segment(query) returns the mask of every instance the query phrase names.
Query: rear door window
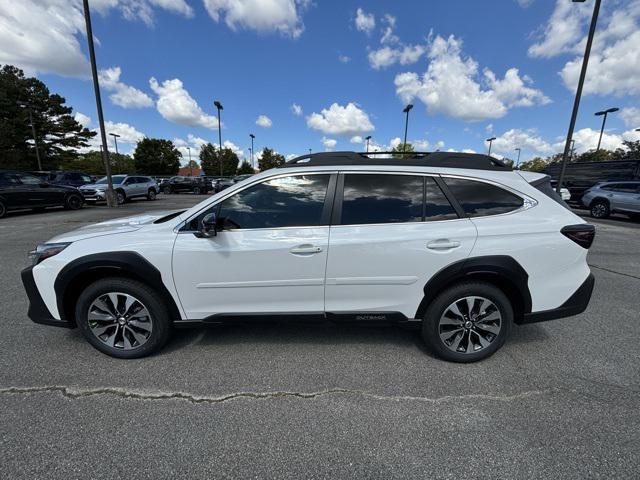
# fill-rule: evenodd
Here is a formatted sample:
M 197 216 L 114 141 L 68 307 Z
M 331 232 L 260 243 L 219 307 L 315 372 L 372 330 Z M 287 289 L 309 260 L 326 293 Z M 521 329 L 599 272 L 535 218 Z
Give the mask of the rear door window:
M 419 222 L 423 220 L 424 177 L 407 175 L 365 174 L 346 174 L 344 178 L 344 184 L 341 217 L 341 225 Z
M 498 186 L 473 180 L 443 177 L 446 184 L 466 214 L 470 217 L 475 217 L 495 215 L 507 213 L 518 209 L 523 206 L 524 202 L 522 198 Z

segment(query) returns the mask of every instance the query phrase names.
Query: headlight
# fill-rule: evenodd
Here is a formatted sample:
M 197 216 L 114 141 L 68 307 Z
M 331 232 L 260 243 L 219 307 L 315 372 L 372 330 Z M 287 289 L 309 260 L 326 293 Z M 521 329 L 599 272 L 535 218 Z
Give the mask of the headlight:
M 65 243 L 59 243 L 41 244 L 37 246 L 35 250 L 29 252 L 29 257 L 32 261 L 33 266 L 38 264 L 45 259 L 56 255 L 65 249 L 71 242 L 67 242 Z

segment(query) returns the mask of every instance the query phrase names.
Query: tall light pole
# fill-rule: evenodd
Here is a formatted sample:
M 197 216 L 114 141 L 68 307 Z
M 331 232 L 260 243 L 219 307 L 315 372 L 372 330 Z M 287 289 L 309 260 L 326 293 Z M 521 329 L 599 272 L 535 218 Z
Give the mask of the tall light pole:
M 370 152 L 369 151 L 369 144 L 372 137 L 370 135 L 366 137 L 365 136 L 366 144 L 366 153 Z
M 486 155 L 490 156 L 491 154 L 492 143 L 495 139 L 496 141 L 496 137 L 492 137 L 485 140 L 489 142 L 488 154 Z
M 405 128 L 404 135 L 403 152 L 406 151 L 407 136 L 408 124 L 409 113 L 413 107 L 413 105 L 412 104 L 408 104 L 403 110 L 404 113 L 406 113 Z
M 519 148 L 515 148 L 515 152 L 516 150 L 518 153 L 516 164 L 516 169 L 518 169 L 519 163 L 520 162 L 521 148 L 517 147 Z
M 192 149 L 188 146 L 186 147 L 188 151 L 189 160 L 190 176 L 193 176 L 192 167 L 191 150 Z
M 107 144 L 103 113 L 101 99 L 97 69 L 91 21 L 89 5 L 88 0 L 83 0 L 83 4 L 89 53 L 93 80 L 94 89 L 102 146 L 102 157 L 105 168 L 107 180 L 106 199 L 108 207 L 117 207 L 117 202 L 114 193 Z
M 36 132 L 35 127 L 33 120 L 31 105 L 27 103 L 18 101 L 18 106 L 24 108 L 28 111 L 29 117 L 29 121 L 32 133 L 36 155 L 38 166 L 38 170 L 41 171 L 42 167 L 37 140 Z
M 118 160 L 118 154 L 117 137 L 118 139 L 121 135 L 114 133 L 108 133 L 113 137 L 114 141 L 116 154 L 116 165 L 119 165 Z M 118 168 L 118 173 L 122 173 L 120 171 L 120 168 Z
M 309 149 L 309 154 L 313 153 L 312 152 L 312 150 L 310 147 Z
M 250 148 L 251 156 L 251 165 L 253 169 L 254 167 L 254 157 L 253 159 L 254 143 L 255 135 L 252 133 L 249 135 L 251 139 L 251 150 Z
M 593 12 L 588 36 L 585 48 L 581 71 L 576 92 L 569 128 L 567 135 L 559 177 L 556 186 L 556 190 L 559 194 L 562 187 L 570 147 L 570 143 L 572 139 L 579 107 L 582 92 L 588 64 L 592 44 L 595 32 L 601 1 L 602 0 L 595 0 Z M 586 0 L 573 0 L 574 3 L 582 3 Z
M 222 104 L 221 104 L 218 100 L 214 101 L 214 105 L 217 109 L 218 122 L 219 138 L 219 159 L 220 175 L 221 177 L 223 173 L 222 162 L 222 152 L 221 129 L 221 118 L 220 111 L 224 109 L 223 108 Z
M 612 113 L 616 112 L 620 109 L 616 107 L 615 107 L 606 110 L 600 111 L 595 113 L 595 116 L 603 116 L 603 119 L 599 138 L 598 145 L 596 151 L 599 151 L 606 121 L 608 113 Z

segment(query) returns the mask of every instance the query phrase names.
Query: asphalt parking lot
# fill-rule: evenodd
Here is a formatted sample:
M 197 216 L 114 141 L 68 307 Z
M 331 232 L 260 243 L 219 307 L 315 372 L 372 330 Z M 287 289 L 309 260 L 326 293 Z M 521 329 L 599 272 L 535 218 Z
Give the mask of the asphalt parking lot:
M 18 273 L 27 264 L 26 251 L 55 234 L 104 219 L 155 209 L 187 207 L 204 197 L 177 195 L 160 197 L 156 202 L 136 201 L 116 210 L 93 206 L 76 212 L 15 213 L 0 221 L 2 307 L 0 313 L 0 478 L 14 478 L 581 478 L 632 478 L 640 468 L 640 224 L 618 219 L 597 222 L 598 234 L 588 257 L 597 282 L 589 310 L 577 317 L 515 328 L 503 349 L 484 362 L 467 365 L 446 363 L 433 357 L 423 346 L 417 332 L 377 327 L 266 325 L 179 331 L 161 354 L 140 360 L 120 361 L 96 352 L 76 331 L 36 325 L 26 318 L 27 302 Z

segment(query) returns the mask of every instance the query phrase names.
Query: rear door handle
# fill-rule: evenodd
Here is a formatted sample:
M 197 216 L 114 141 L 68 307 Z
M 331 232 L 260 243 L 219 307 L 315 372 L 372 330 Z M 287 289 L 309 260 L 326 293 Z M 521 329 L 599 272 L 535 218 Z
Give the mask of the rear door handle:
M 427 244 L 427 248 L 433 250 L 442 250 L 453 249 L 458 247 L 462 244 L 458 241 L 444 239 L 446 240 L 436 240 L 431 242 Z
M 298 255 L 307 255 L 314 254 L 322 252 L 322 247 L 310 244 L 303 244 L 291 248 L 290 253 Z

